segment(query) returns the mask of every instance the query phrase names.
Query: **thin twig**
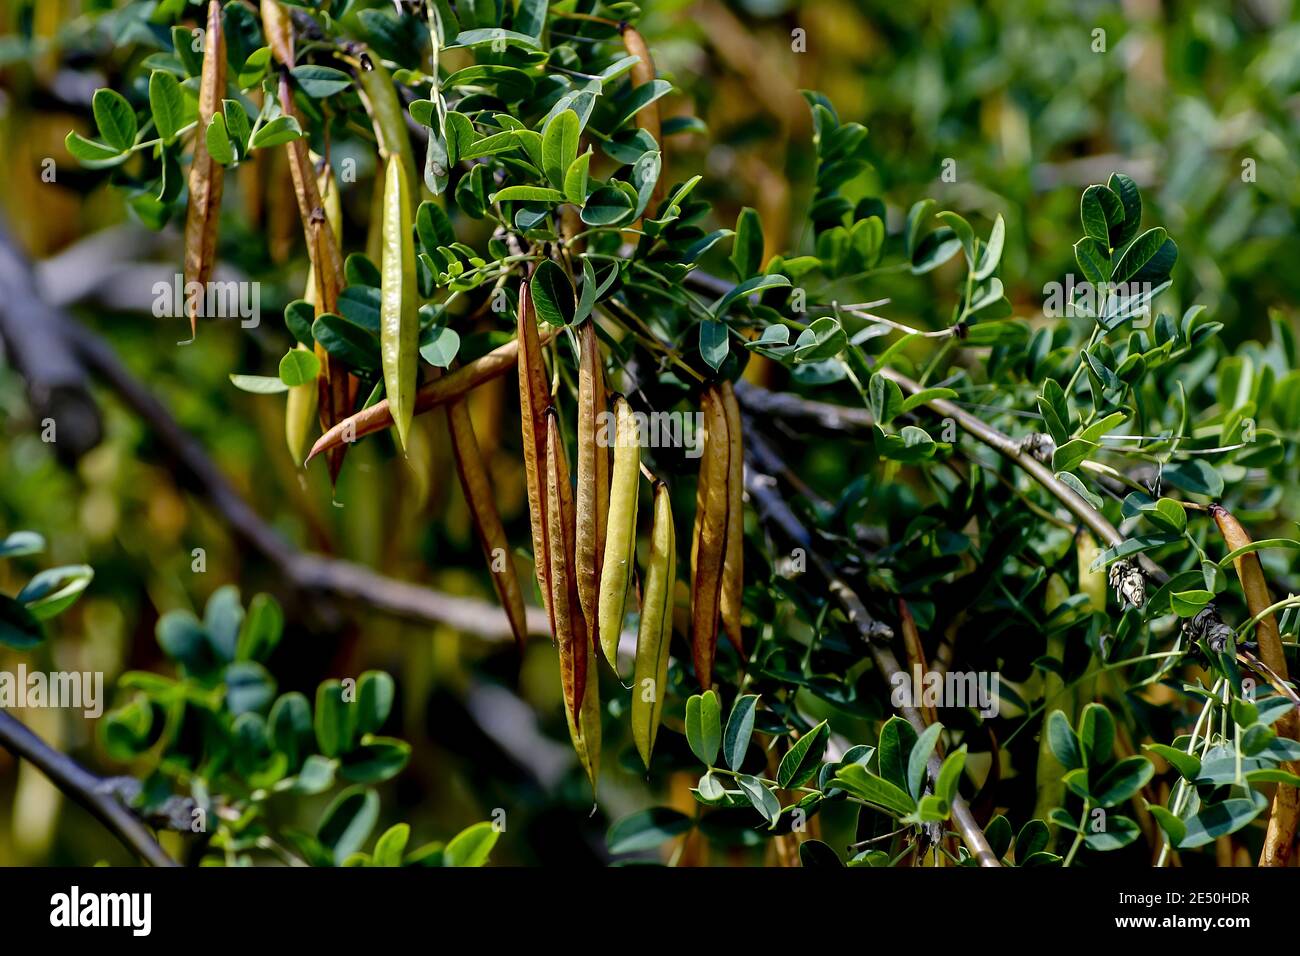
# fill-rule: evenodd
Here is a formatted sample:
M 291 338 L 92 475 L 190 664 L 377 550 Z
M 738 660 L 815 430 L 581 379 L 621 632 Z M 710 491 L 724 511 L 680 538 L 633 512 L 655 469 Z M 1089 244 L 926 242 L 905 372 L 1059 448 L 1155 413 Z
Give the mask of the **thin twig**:
M 145 824 L 120 802 L 104 780 L 88 771 L 71 758 L 53 749 L 22 723 L 6 712 L 0 711 L 0 744 L 17 756 L 28 760 L 50 779 L 62 792 L 85 808 L 118 837 L 126 847 L 152 866 L 174 866 L 178 865 L 157 842 Z

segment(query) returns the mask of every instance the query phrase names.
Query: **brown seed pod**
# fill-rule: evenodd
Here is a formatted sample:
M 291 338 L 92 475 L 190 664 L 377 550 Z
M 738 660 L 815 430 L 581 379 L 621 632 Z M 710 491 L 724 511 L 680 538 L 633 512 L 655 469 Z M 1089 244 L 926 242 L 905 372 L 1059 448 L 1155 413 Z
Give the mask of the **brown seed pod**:
M 1277 621 L 1273 614 L 1259 616 L 1273 604 L 1257 553 L 1251 552 L 1235 557 L 1233 563 L 1242 586 L 1248 609 L 1253 618 L 1258 618 L 1255 628 L 1260 660 L 1284 682 L 1289 676 Z M 1300 816 L 1300 789 L 1280 783 L 1277 789 L 1259 862 L 1260 866 L 1285 866 L 1289 864 Z M 1224 508 L 1216 504 L 1211 506 L 1210 511 L 1230 551 L 1234 552 L 1253 543 L 1251 537 L 1233 515 Z M 1290 711 L 1276 722 L 1280 734 L 1293 739 L 1300 737 L 1300 722 L 1295 711 Z M 1283 765 L 1292 772 L 1300 772 L 1300 761 Z
M 527 636 L 526 612 L 522 593 L 515 566 L 510 556 L 510 546 L 493 497 L 487 471 L 464 398 L 446 405 L 447 418 L 457 470 L 478 538 L 491 572 L 493 583 L 508 618 L 521 653 Z
M 260 7 L 264 35 L 277 61 L 287 67 L 292 68 L 295 61 L 294 36 L 292 22 L 278 0 L 261 0 Z
M 544 604 L 548 603 L 550 594 L 549 571 L 550 550 L 548 542 L 546 412 L 550 405 L 550 396 L 529 280 L 520 285 L 516 338 L 522 441 L 536 577 Z
M 705 434 L 697 500 L 696 531 L 692 550 L 691 637 L 696 674 L 702 688 L 711 688 L 719 619 L 722 572 L 726 551 L 727 523 L 727 483 L 730 453 L 726 415 L 716 386 L 709 386 L 702 395 L 702 408 L 705 418 Z
M 222 29 L 222 8 L 219 0 L 209 0 L 202 70 L 200 80 L 197 125 L 195 129 L 193 157 L 189 178 L 189 201 L 185 230 L 184 276 L 187 289 L 192 281 L 205 286 L 211 277 L 215 262 L 220 210 L 224 181 L 224 168 L 211 157 L 206 144 L 206 130 L 214 114 L 220 111 L 226 84 L 226 46 Z M 192 337 L 196 334 L 197 314 L 190 297 L 186 297 Z
M 338 295 L 344 284 L 343 264 L 339 243 L 329 223 L 306 140 L 300 137 L 285 145 L 315 284 L 315 300 L 317 314 L 338 312 Z M 315 351 L 321 364 L 319 412 L 322 430 L 326 433 L 346 416 L 355 404 L 357 385 L 355 377 L 348 374 L 340 362 L 328 354 L 318 342 Z M 284 115 L 296 117 L 287 73 L 281 73 L 278 98 Z M 341 441 L 331 448 L 328 461 L 331 480 L 336 481 L 347 448 Z
M 429 382 L 417 391 L 414 408 L 417 415 L 437 408 L 466 394 L 483 383 L 497 378 L 516 368 L 519 353 L 517 340 L 512 340 L 449 374 Z M 337 423 L 319 438 L 311 450 L 308 459 L 392 426 L 394 421 L 386 398 Z M 548 331 L 539 338 L 542 343 L 549 341 L 552 333 Z
M 580 347 L 577 443 L 576 538 L 575 557 L 580 604 L 594 643 L 599 639 L 597 611 L 608 521 L 610 494 L 610 468 L 609 449 L 597 440 L 603 424 L 608 431 L 608 411 L 602 362 L 594 322 L 587 320 L 579 331 Z
M 545 413 L 545 427 L 547 542 L 549 550 L 548 577 L 551 589 L 547 607 L 552 633 L 559 651 L 563 695 L 570 715 L 578 713 L 585 694 L 588 678 L 589 640 L 578 600 L 574 563 L 574 509 L 567 457 L 559 430 L 558 415 L 553 407 L 548 406 Z
M 656 70 L 653 59 L 643 37 L 634 27 L 624 25 L 621 29 L 625 51 L 639 60 L 631 69 L 630 77 L 633 88 L 652 82 L 656 77 Z M 650 215 L 654 215 L 664 197 L 665 178 L 662 172 L 667 161 L 662 140 L 659 104 L 656 100 L 637 112 L 635 119 L 637 126 L 650 134 L 659 146 L 661 156 L 661 174 L 654 188 L 647 208 Z
M 727 508 L 726 550 L 723 568 L 720 601 L 720 613 L 724 631 L 742 660 L 746 659 L 743 645 L 742 624 L 744 518 L 743 507 L 743 474 L 744 460 L 743 427 L 739 405 L 731 381 L 724 381 L 720 387 L 719 392 L 726 420 L 728 440 Z

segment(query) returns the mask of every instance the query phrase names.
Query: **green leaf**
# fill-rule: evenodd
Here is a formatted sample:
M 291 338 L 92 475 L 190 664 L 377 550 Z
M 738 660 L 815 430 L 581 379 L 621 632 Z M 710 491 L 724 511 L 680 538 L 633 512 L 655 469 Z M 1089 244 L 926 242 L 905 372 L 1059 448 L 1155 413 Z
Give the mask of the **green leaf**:
M 1216 498 L 1222 495 L 1224 488 L 1223 479 L 1212 466 L 1201 460 L 1197 459 L 1167 465 L 1162 472 L 1162 477 L 1171 484 L 1190 492 Z
M 409 761 L 411 746 L 407 742 L 394 738 L 365 734 L 358 746 L 342 758 L 340 772 L 345 779 L 359 783 L 378 783 L 392 778 L 402 771 Z
M 322 682 L 318 687 L 315 701 L 314 728 L 320 753 L 328 757 L 335 757 L 349 750 L 352 745 L 354 729 L 352 704 L 343 699 L 343 685 L 339 680 L 331 679 Z
M 1160 281 L 1167 278 L 1177 259 L 1177 246 L 1167 235 L 1163 228 L 1156 227 L 1137 237 L 1116 263 L 1111 278 L 1116 283 L 1134 281 Z
M 1089 458 L 1099 447 L 1096 443 L 1080 439 L 1073 439 L 1058 447 L 1053 453 L 1052 464 L 1052 470 L 1056 472 L 1068 472 L 1078 467 L 1081 463 Z
M 1074 244 L 1075 259 L 1082 275 L 1095 289 L 1099 289 L 1109 280 L 1112 269 L 1104 244 L 1093 239 L 1085 237 Z
M 1073 770 L 1083 767 L 1083 758 L 1078 740 L 1065 715 L 1061 710 L 1055 710 L 1048 716 L 1046 729 L 1050 750 L 1064 769 Z
M 1246 826 L 1263 810 L 1269 805 L 1269 801 L 1260 793 L 1253 791 L 1250 797 L 1228 799 L 1221 802 L 1202 806 L 1200 812 L 1185 821 L 1187 833 L 1177 846 L 1184 849 L 1196 848 L 1212 842 L 1221 836 L 1228 835 Z
M 810 326 L 801 332 L 793 347 L 792 358 L 796 363 L 818 363 L 837 357 L 844 349 L 848 342 L 847 334 L 838 319 L 831 317 L 822 317 L 813 321 Z
M 960 748 L 949 754 L 942 764 L 938 778 L 935 785 L 935 796 L 939 801 L 943 811 L 943 817 L 946 818 L 957 795 L 958 789 L 966 758 L 967 749 L 964 743 Z
M 1170 593 L 1170 605 L 1173 612 L 1180 617 L 1187 618 L 1193 617 L 1215 598 L 1213 592 L 1201 589 Z
M 101 137 L 108 146 L 119 152 L 128 150 L 133 147 L 138 130 L 138 125 L 134 110 L 123 96 L 110 89 L 102 88 L 95 91 L 92 100 L 92 110 Z
M 1048 378 L 1044 383 L 1042 391 L 1038 398 L 1037 403 L 1049 433 L 1059 447 L 1069 441 L 1072 430 L 1068 403 L 1062 387 L 1056 380 Z
M 706 319 L 699 322 L 699 350 L 702 357 L 713 369 L 719 369 L 729 354 L 729 333 L 726 325 L 719 321 Z
M 1136 235 L 1141 223 L 1142 213 L 1142 202 L 1139 189 L 1134 181 L 1123 173 L 1113 173 L 1108 181 L 1108 187 L 1120 200 L 1124 213 L 1122 221 L 1118 226 L 1112 225 L 1110 236 L 1110 245 L 1115 248 L 1121 248 Z
M 824 720 L 799 738 L 790 748 L 782 759 L 778 767 L 777 780 L 780 787 L 787 788 L 800 786 L 815 774 L 830 735 L 830 728 Z
M 591 149 L 577 157 L 570 163 L 564 175 L 563 190 L 565 199 L 570 203 L 581 206 L 586 200 L 589 181 L 589 167 L 592 154 Z
M 1079 737 L 1084 764 L 1091 768 L 1101 767 L 1109 762 L 1112 755 L 1115 736 L 1115 725 L 1113 717 L 1105 706 L 1094 702 L 1085 707 L 1079 721 Z
M 741 775 L 735 779 L 737 784 L 752 806 L 761 813 L 771 826 L 775 826 L 779 818 L 780 812 L 780 804 L 776 797 L 758 778 L 748 775 Z
M 277 376 L 257 376 L 232 373 L 228 376 L 232 384 L 237 388 L 243 391 L 255 394 L 274 394 L 287 392 L 289 387 Z
M 377 733 L 389 717 L 395 697 L 395 685 L 392 677 L 384 671 L 371 670 L 363 673 L 357 683 L 356 721 L 356 731 L 362 734 Z
M 708 767 L 715 766 L 721 739 L 719 699 L 714 691 L 710 690 L 701 695 L 694 695 L 688 699 L 686 709 L 686 732 L 689 746 L 697 758 Z
M 33 577 L 15 598 L 24 605 L 34 618 L 40 621 L 51 619 L 76 601 L 94 577 L 94 570 L 89 565 L 74 565 L 43 570 Z
M 684 814 L 666 807 L 651 807 L 623 818 L 610 827 L 606 839 L 608 849 L 611 854 L 633 853 L 652 849 L 666 841 L 689 831 L 693 824 L 691 818 Z
M 269 148 L 287 143 L 300 138 L 303 134 L 297 120 L 291 116 L 281 115 L 267 122 L 251 136 L 250 148 Z
M 536 186 L 524 185 L 513 185 L 505 188 L 497 192 L 490 197 L 493 202 L 515 201 L 557 203 L 563 202 L 565 197 L 559 190 Z
M 842 868 L 844 864 L 836 853 L 829 845 L 822 841 L 814 839 L 809 839 L 799 843 L 799 856 L 801 866 L 805 868 L 821 867 L 826 868 Z
M 890 378 L 878 373 L 871 376 L 868 386 L 869 406 L 876 423 L 882 427 L 887 425 L 904 412 L 905 401 L 900 386 Z
M 149 86 L 149 95 L 151 114 L 159 136 L 165 144 L 170 144 L 178 132 L 185 124 L 184 97 L 179 83 L 175 77 L 165 72 L 156 70 L 150 75 Z
M 744 298 L 752 294 L 774 288 L 791 287 L 790 279 L 782 275 L 768 275 L 758 276 L 741 283 L 730 290 L 714 303 L 710 310 L 715 318 L 720 318 L 731 304 L 737 300 Z
M 444 369 L 449 368 L 459 352 L 461 341 L 459 334 L 448 326 L 442 325 L 435 325 L 421 332 L 419 350 L 422 357 L 432 365 Z
M 891 782 L 869 772 L 858 763 L 837 769 L 834 779 L 835 785 L 864 801 L 881 808 L 897 816 L 902 816 L 913 812 L 917 807 L 909 794 Z
M 235 162 L 235 154 L 231 144 L 224 115 L 220 113 L 213 113 L 205 134 L 207 149 L 213 160 L 224 166 L 229 166 Z
M 279 378 L 289 388 L 315 382 L 320 372 L 320 365 L 319 361 L 314 353 L 304 348 L 292 348 L 282 358 L 279 364 Z
M 742 281 L 758 274 L 761 268 L 764 248 L 764 237 L 762 223 L 757 211 L 749 207 L 743 207 L 737 218 L 734 241 L 730 261 L 738 279 Z
M 1169 837 L 1170 843 L 1175 846 L 1180 846 L 1186 834 L 1186 823 L 1162 805 L 1147 803 L 1147 809 L 1156 820 L 1162 829 Z
M 573 319 L 576 309 L 575 295 L 572 283 L 567 274 L 557 263 L 548 259 L 538 265 L 530 286 L 534 308 L 541 319 L 548 324 L 558 327 L 569 324 Z
M 28 531 L 18 531 L 10 534 L 0 541 L 0 558 L 28 556 L 42 552 L 46 546 L 45 540 L 39 533 Z
M 462 831 L 449 842 L 444 851 L 444 865 L 451 867 L 480 867 L 485 864 L 499 837 L 499 832 L 493 823 L 485 821 L 473 825 Z
M 354 787 L 340 793 L 327 809 L 317 830 L 317 838 L 324 847 L 331 852 L 336 865 L 340 865 L 352 854 L 359 851 L 368 838 L 378 819 L 380 804 L 378 794 L 370 788 Z
M 305 757 L 310 763 L 310 756 L 315 744 L 311 708 L 305 696 L 299 692 L 293 691 L 280 696 L 272 706 L 268 719 L 268 734 L 271 747 L 277 752 L 284 754 L 291 770 L 303 766 L 300 776 L 307 772 Z M 333 762 L 317 755 L 313 755 L 317 761 L 325 761 L 330 764 L 329 777 L 331 786 L 333 779 Z M 313 771 L 320 770 L 314 766 Z
M 909 722 L 896 715 L 884 723 L 879 734 L 877 756 L 877 765 L 882 777 L 899 789 L 905 791 L 908 786 L 908 762 L 918 736 Z
M 564 190 L 567 170 L 576 159 L 580 134 L 580 125 L 578 115 L 570 109 L 566 109 L 548 122 L 542 136 L 542 170 L 555 190 Z
M 455 233 L 447 213 L 436 203 L 426 200 L 421 203 L 417 211 L 416 222 L 417 235 L 425 252 L 431 254 L 437 251 L 440 247 L 453 245 L 456 241 Z M 379 285 L 376 280 L 372 285 Z
M 1181 534 L 1186 527 L 1187 521 L 1185 508 L 1180 502 L 1167 498 L 1161 498 L 1149 507 L 1143 508 L 1143 512 L 1161 529 Z
M 728 767 L 733 770 L 738 770 L 747 751 L 754 725 L 756 707 L 759 699 L 757 695 L 743 695 L 737 699 L 729 716 L 723 736 L 722 752 Z
M 402 863 L 402 857 L 409 840 L 410 832 L 410 824 L 400 823 L 395 825 L 380 836 L 376 843 L 373 854 L 373 866 L 391 868 L 400 867 Z
M 262 665 L 251 661 L 232 662 L 225 670 L 225 704 L 228 711 L 235 715 L 264 712 L 275 699 L 276 681 Z
M 39 644 L 45 637 L 40 623 L 27 607 L 8 595 L 0 595 L 0 644 L 20 650 L 26 650 Z
M 1108 187 L 1100 185 L 1091 185 L 1084 191 L 1081 201 L 1081 220 L 1085 236 L 1099 242 L 1103 248 L 1110 248 L 1109 231 L 1111 223 L 1120 223 L 1125 215 L 1119 198 Z
M 1103 775 L 1092 790 L 1094 802 L 1103 807 L 1109 807 L 1126 801 L 1134 795 L 1150 780 L 1154 773 L 1154 767 L 1146 757 L 1137 755 L 1121 760 Z
M 973 269 L 975 260 L 975 236 L 972 228 L 964 218 L 955 212 L 944 211 L 937 214 L 936 218 L 946 223 L 959 241 L 967 261 L 969 268 Z
M 607 185 L 597 188 L 587 199 L 580 214 L 584 224 L 594 227 L 600 227 L 616 225 L 627 219 L 631 218 L 634 211 L 634 200 L 625 192 L 613 185 Z
M 311 64 L 294 67 L 290 72 L 304 94 L 315 99 L 325 98 L 340 92 L 350 87 L 353 81 L 349 74 L 333 68 Z
M 1099 832 L 1088 829 L 1084 834 L 1084 843 L 1089 849 L 1102 852 L 1119 849 L 1132 843 L 1137 839 L 1141 832 L 1137 824 L 1130 818 L 1117 814 L 1109 814 L 1105 820 L 1105 829 Z
M 914 799 L 919 799 L 922 795 L 929 758 L 934 751 L 943 728 L 941 724 L 933 723 L 918 738 L 909 755 L 907 774 L 907 782 L 908 790 Z
M 665 80 L 656 79 L 632 89 L 629 93 L 618 101 L 614 118 L 609 128 L 612 132 L 629 121 L 642 109 L 671 92 L 673 86 Z
M 995 220 L 987 243 L 983 248 L 978 265 L 973 274 L 973 278 L 976 282 L 980 282 L 992 275 L 999 265 L 1005 241 L 1005 222 L 1000 213 Z

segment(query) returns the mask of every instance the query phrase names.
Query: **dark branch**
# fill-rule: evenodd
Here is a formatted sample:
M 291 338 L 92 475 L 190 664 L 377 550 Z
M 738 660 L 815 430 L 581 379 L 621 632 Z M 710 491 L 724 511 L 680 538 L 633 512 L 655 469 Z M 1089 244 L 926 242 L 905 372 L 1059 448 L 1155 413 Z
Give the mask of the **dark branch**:
M 126 847 L 153 866 L 177 866 L 176 862 L 165 852 L 142 821 L 118 800 L 109 782 L 91 773 L 69 757 L 53 749 L 23 724 L 7 713 L 0 711 L 0 744 L 17 756 L 28 760 L 39 769 L 64 793 L 89 811 L 117 836 Z

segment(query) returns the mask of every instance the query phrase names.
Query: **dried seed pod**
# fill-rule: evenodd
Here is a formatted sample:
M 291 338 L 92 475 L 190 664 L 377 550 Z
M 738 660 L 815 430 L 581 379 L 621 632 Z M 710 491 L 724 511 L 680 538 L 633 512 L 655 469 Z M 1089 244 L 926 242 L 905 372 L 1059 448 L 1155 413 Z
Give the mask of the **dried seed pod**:
M 547 521 L 546 411 L 550 405 L 550 395 L 541 348 L 541 343 L 530 290 L 530 283 L 526 281 L 520 285 L 516 340 L 523 452 L 536 574 L 544 604 L 549 601 L 550 587 L 548 570 L 549 556 Z
M 586 671 L 588 675 L 580 708 L 576 719 L 566 705 L 566 717 L 570 733 L 579 761 L 586 771 L 594 795 L 596 794 L 601 742 L 600 702 L 596 658 L 593 644 L 589 639 L 586 645 Z
M 516 368 L 519 358 L 518 340 L 512 340 L 447 375 L 427 383 L 417 391 L 414 403 L 415 415 L 425 413 L 463 396 L 483 383 L 499 377 Z M 342 420 L 323 434 L 314 445 L 309 455 L 308 460 L 365 436 L 392 427 L 393 421 L 388 399 L 382 400 Z M 549 341 L 553 333 L 548 331 L 539 338 L 542 343 Z
M 692 550 L 692 649 L 697 678 L 702 689 L 711 687 L 719 619 L 722 570 L 726 552 L 727 522 L 727 485 L 730 452 L 726 416 L 717 387 L 712 385 L 702 394 L 702 407 L 705 417 L 705 434 L 697 500 L 696 532 Z
M 558 416 L 552 406 L 545 411 L 545 442 L 548 546 L 549 550 L 548 577 L 551 589 L 547 607 L 552 633 L 558 648 L 564 698 L 570 715 L 579 712 L 588 680 L 588 635 L 578 602 L 574 563 L 574 509 L 566 454 L 558 425 Z
M 211 277 L 215 262 L 220 210 L 224 181 L 224 168 L 211 157 L 206 144 L 206 130 L 214 114 L 220 111 L 226 85 L 226 47 L 222 26 L 222 8 L 219 0 L 209 0 L 202 70 L 200 80 L 197 124 L 195 130 L 193 156 L 189 179 L 189 201 L 185 230 L 184 276 L 187 289 L 192 281 L 205 286 Z M 196 334 L 197 313 L 191 298 L 186 297 L 192 337 Z
M 621 31 L 625 50 L 630 55 L 638 57 L 638 61 L 631 69 L 630 78 L 633 88 L 652 82 L 656 77 L 656 70 L 653 59 L 642 35 L 634 27 L 623 25 Z M 637 126 L 648 133 L 659 146 L 662 160 L 664 147 L 662 141 L 659 102 L 652 102 L 636 113 L 635 120 Z M 654 188 L 647 208 L 650 215 L 654 215 L 663 198 L 664 177 L 662 173 Z
M 263 32 L 276 60 L 284 66 L 292 68 L 295 62 L 294 36 L 292 22 L 290 18 L 277 0 L 261 0 L 260 7 Z
M 419 320 L 416 302 L 416 265 L 409 184 L 400 158 L 391 156 L 386 165 L 385 182 L 380 329 L 381 356 L 386 393 L 396 428 L 399 447 L 405 452 L 411 421 L 414 414 L 413 402 L 418 373 Z
M 493 583 L 508 618 L 518 646 L 522 652 L 527 637 L 526 612 L 519 580 L 510 553 L 509 543 L 493 497 L 488 475 L 465 401 L 461 398 L 446 405 L 447 418 L 457 470 L 478 538 L 491 572 Z
M 306 141 L 300 137 L 285 145 L 315 284 L 315 302 L 318 315 L 324 312 L 337 312 L 339 293 L 344 284 L 343 265 L 339 243 L 329 223 Z M 326 433 L 347 415 L 355 403 L 357 384 L 355 377 L 348 374 L 340 362 L 331 356 L 317 342 L 316 353 L 321 364 L 319 413 L 322 428 Z M 296 118 L 289 81 L 289 73 L 281 73 L 278 94 L 282 112 Z M 347 448 L 340 441 L 331 448 L 328 458 L 331 480 L 336 481 Z
M 744 461 L 743 428 L 740 410 L 731 381 L 724 381 L 720 387 L 719 392 L 726 420 L 728 440 L 727 507 L 726 551 L 723 567 L 720 600 L 720 613 L 724 631 L 743 662 L 746 658 L 743 645 L 742 622 L 744 518 L 743 505 L 743 473 Z
M 635 557 L 640 463 L 640 437 L 631 404 L 621 396 L 615 396 L 614 456 L 607 527 L 599 592 L 598 619 L 599 640 L 606 660 L 617 674 L 617 651 L 623 624 Z
M 1249 612 L 1256 619 L 1255 631 L 1260 661 L 1283 681 L 1288 680 L 1288 669 L 1276 619 L 1273 614 L 1264 614 L 1272 602 L 1260 562 L 1255 551 L 1235 556 L 1233 563 L 1241 583 Z M 1260 866 L 1285 866 L 1289 863 L 1300 817 L 1300 789 L 1280 783 L 1276 791 L 1266 834 L 1259 861 Z M 1234 552 L 1251 544 L 1251 536 L 1228 510 L 1216 504 L 1211 506 L 1210 512 L 1230 551 Z M 1277 720 L 1278 734 L 1294 739 L 1300 738 L 1300 723 L 1294 710 Z M 1282 766 L 1293 773 L 1300 772 L 1300 762 L 1288 762 Z
M 673 625 L 673 601 L 676 565 L 676 542 L 668 488 L 662 480 L 654 485 L 654 517 L 633 676 L 631 715 L 632 734 L 639 753 L 648 768 L 662 712 L 667 683 L 669 649 Z
M 598 439 L 607 406 L 602 362 L 594 323 L 588 319 L 579 332 L 580 348 L 578 409 L 575 561 L 580 604 L 594 643 L 599 636 L 597 608 L 610 501 L 610 474 L 609 451 Z

